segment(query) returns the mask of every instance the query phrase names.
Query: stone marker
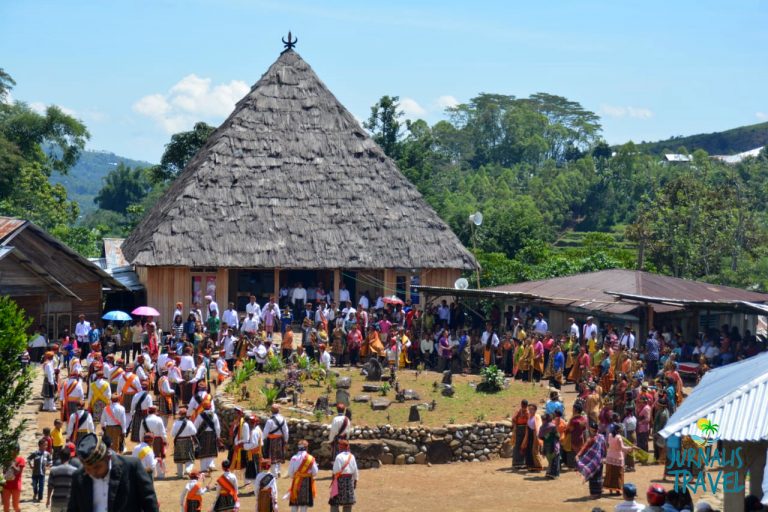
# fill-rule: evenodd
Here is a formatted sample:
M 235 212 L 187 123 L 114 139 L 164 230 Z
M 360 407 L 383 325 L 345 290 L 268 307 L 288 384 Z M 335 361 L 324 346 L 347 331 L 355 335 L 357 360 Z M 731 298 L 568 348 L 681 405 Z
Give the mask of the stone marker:
M 381 384 L 364 384 L 361 389 L 365 392 L 380 392 L 381 388 Z
M 373 357 L 368 360 L 365 366 L 366 378 L 367 381 L 377 382 L 381 381 L 383 370 L 381 363 L 375 358 Z
M 414 390 L 410 389 L 406 389 L 403 393 L 406 400 L 419 400 L 421 399 L 418 393 Z
M 343 377 L 336 380 L 336 388 L 339 389 L 348 389 L 351 387 L 351 383 L 352 381 L 351 377 Z
M 373 410 L 386 410 L 390 406 L 391 402 L 388 398 L 376 398 L 371 401 L 371 406 Z
M 442 384 L 451 385 L 452 383 L 452 372 L 449 370 L 443 371 Z
M 370 402 L 371 398 L 370 395 L 362 394 L 361 395 L 357 395 L 353 398 L 353 402 L 364 403 Z
M 443 384 L 443 389 L 441 393 L 442 395 L 447 397 L 451 397 L 454 395 L 455 391 L 452 386 L 448 384 Z
M 409 416 L 408 421 L 411 422 L 419 422 L 421 421 L 419 409 L 417 405 L 412 405 L 410 408 Z
M 343 403 L 348 408 L 350 404 L 350 398 L 348 389 L 336 389 L 336 403 Z
M 315 411 L 320 410 L 324 412 L 327 412 L 329 408 L 329 397 L 325 395 L 324 395 L 317 398 L 314 408 Z

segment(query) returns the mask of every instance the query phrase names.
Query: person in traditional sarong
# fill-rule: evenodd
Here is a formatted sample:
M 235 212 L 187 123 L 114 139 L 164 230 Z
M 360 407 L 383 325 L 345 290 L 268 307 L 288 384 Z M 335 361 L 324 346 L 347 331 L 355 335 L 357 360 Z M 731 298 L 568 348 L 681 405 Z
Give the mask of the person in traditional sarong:
M 647 452 L 650 435 L 650 429 L 653 418 L 652 409 L 651 405 L 649 403 L 649 398 L 645 395 L 641 394 L 638 398 L 639 406 L 636 410 L 636 422 L 637 426 L 636 430 L 637 438 L 637 446 L 642 450 Z
M 156 467 L 157 478 L 161 479 L 165 477 L 166 465 L 165 467 L 166 449 L 166 428 L 164 419 L 157 415 L 157 409 L 154 405 L 147 408 L 147 416 L 142 419 L 139 428 L 140 437 L 144 439 L 144 435 L 148 432 L 154 436 L 151 444 L 154 456 L 157 462 Z
M 569 375 L 568 380 L 577 383 L 582 379 L 589 377 L 589 370 L 591 366 L 590 356 L 583 345 L 579 345 L 578 354 Z
M 215 412 L 215 406 L 212 395 L 208 391 L 206 383 L 203 381 L 197 382 L 197 389 L 190 400 L 188 408 L 188 412 L 190 420 L 194 421 L 198 414 L 199 414 L 203 411 L 205 404 L 210 404 L 213 411 Z
M 124 367 L 124 363 L 122 359 L 118 359 L 115 365 L 111 370 L 108 378 L 110 385 L 112 393 L 118 393 L 118 396 L 120 396 L 119 391 L 118 384 L 120 377 L 124 375 L 125 371 Z
M 342 403 L 338 403 L 336 407 L 337 409 L 337 414 L 333 419 L 330 426 L 329 435 L 329 441 L 331 444 L 331 458 L 334 459 L 339 452 L 339 441 L 348 438 L 349 432 L 351 432 L 351 421 L 346 414 L 346 406 Z
M 551 414 L 547 413 L 543 415 L 543 420 L 537 436 L 542 443 L 542 450 L 544 455 L 549 463 L 546 477 L 552 479 L 557 479 L 560 475 L 560 456 L 561 452 L 560 441 L 560 432 L 558 431 Z
M 634 415 L 634 410 L 633 406 L 628 408 L 624 408 L 624 417 L 622 421 L 623 426 L 626 439 L 632 444 L 636 444 L 636 436 L 637 420 Z M 632 472 L 635 471 L 635 460 L 632 453 L 628 453 L 625 458 L 626 471 Z
M 231 424 L 230 433 L 231 444 L 227 458 L 230 462 L 230 469 L 233 471 L 240 471 L 245 468 L 247 460 L 247 452 L 244 445 L 250 440 L 250 428 L 249 424 L 244 416 L 243 410 L 239 407 L 234 407 L 235 415 Z
M 525 439 L 529 417 L 528 400 L 523 399 L 518 410 L 512 419 L 514 443 L 512 457 L 512 468 L 518 470 L 525 468 L 525 449 L 523 443 Z
M 118 453 L 122 453 L 124 449 L 124 440 L 128 426 L 125 409 L 119 402 L 119 396 L 114 392 L 111 397 L 111 403 L 103 409 L 100 423 L 104 436 L 108 437 L 111 441 L 109 448 Z
M 535 342 L 533 344 L 533 360 L 532 364 L 533 374 L 533 380 L 539 383 L 544 373 L 544 346 L 541 335 L 537 335 Z
M 149 475 L 153 477 L 157 462 L 152 447 L 152 443 L 155 436 L 151 433 L 145 433 L 142 442 L 135 446 L 132 452 L 132 456 L 137 458 L 141 461 L 142 465 Z
M 227 363 L 225 359 L 225 351 L 221 349 L 218 359 L 216 360 L 217 380 L 217 384 L 221 384 L 228 378 L 232 375 L 232 374 L 228 367 Z
M 499 338 L 493 327 L 493 322 L 486 322 L 486 328 L 481 336 L 481 341 L 483 348 L 483 363 L 485 367 L 497 364 L 497 354 L 500 344 Z M 447 337 L 447 328 L 445 331 Z
M 565 430 L 564 441 L 562 444 L 566 466 L 572 469 L 576 469 L 576 456 L 581 450 L 586 440 L 588 429 L 588 422 L 587 418 L 583 413 L 583 406 L 579 402 L 573 404 L 573 415 L 569 420 Z
M 542 470 L 543 466 L 541 458 L 541 442 L 538 436 L 539 429 L 541 425 L 541 418 L 536 414 L 537 406 L 533 404 L 529 404 L 528 408 L 529 412 L 529 418 L 527 424 L 527 428 L 522 447 L 525 451 L 526 469 L 531 472 L 537 472 Z
M 302 439 L 298 444 L 298 453 L 291 458 L 289 464 L 288 475 L 292 480 L 289 496 L 290 496 L 289 503 L 291 508 L 291 512 L 306 512 L 307 508 L 313 507 L 316 494 L 316 489 L 315 478 L 318 472 L 318 466 L 313 456 L 308 453 L 308 441 Z
M 165 363 L 166 367 L 166 373 L 161 376 L 158 380 L 158 405 L 159 411 L 162 416 L 167 417 L 175 415 L 175 392 L 170 382 L 168 375 L 168 370 L 176 364 L 171 360 L 170 360 Z
M 294 349 L 293 345 L 294 337 L 292 327 L 289 323 L 285 327 L 285 331 L 282 337 L 281 345 L 280 346 L 282 359 L 286 362 L 290 359 Z
M 180 404 L 186 406 L 191 398 L 194 390 L 194 384 L 192 380 L 195 374 L 196 367 L 193 355 L 192 347 L 185 347 L 184 354 L 181 358 L 179 366 L 182 376 L 183 381 L 179 383 L 179 398 Z
M 601 389 L 593 382 L 588 383 L 589 393 L 585 400 L 585 411 L 590 421 L 599 422 L 599 412 L 603 404 L 603 400 L 601 394 Z
M 121 398 L 122 404 L 125 408 L 130 422 L 131 418 L 131 408 L 133 399 L 136 394 L 141 392 L 142 388 L 138 377 L 129 366 L 125 370 L 118 380 L 117 392 Z
M 264 440 L 263 453 L 264 457 L 270 458 L 272 470 L 274 475 L 279 478 L 281 465 L 285 461 L 284 448 L 288 441 L 289 437 L 289 431 L 287 423 L 280 413 L 279 405 L 273 404 L 271 408 L 272 415 L 265 423 L 263 431 Z
M 221 429 L 218 417 L 212 409 L 212 404 L 206 403 L 203 407 L 203 411 L 195 417 L 194 424 L 197 432 L 196 436 L 199 444 L 199 452 L 196 457 L 200 459 L 200 468 L 201 472 L 206 472 L 215 469 L 215 462 L 218 452 L 219 439 L 221 434 Z
M 607 452 L 607 445 L 604 436 L 598 432 L 598 427 L 597 423 L 591 421 L 589 427 L 591 436 L 579 451 L 576 456 L 577 464 L 577 468 L 585 480 L 589 482 L 589 491 L 592 498 L 599 498 L 602 496 L 603 482 L 603 462 Z
M 189 481 L 185 486 L 181 494 L 181 507 L 180 512 L 202 512 L 203 500 L 203 496 L 209 489 L 201 483 L 201 473 L 192 470 L 189 475 Z
M 250 432 L 248 441 L 244 445 L 245 455 L 244 480 L 252 484 L 254 489 L 254 493 L 256 492 L 255 479 L 259 470 L 260 459 L 262 458 L 263 434 L 259 425 L 259 419 L 254 415 L 249 415 L 247 419 Z
M 609 433 L 607 440 L 607 451 L 605 471 L 605 479 L 603 485 L 604 489 L 608 490 L 611 493 L 621 494 L 624 483 L 624 462 L 625 455 L 631 451 L 632 447 L 625 445 L 623 441 L 623 427 L 617 426 L 615 433 Z
M 89 408 L 95 421 L 99 422 L 103 410 L 110 402 L 111 391 L 108 381 L 105 379 L 102 371 L 98 371 L 96 374 L 96 380 L 91 382 L 89 392 Z
M 240 504 L 238 494 L 238 481 L 236 476 L 230 470 L 230 461 L 226 460 L 222 462 L 223 474 L 217 479 L 215 488 L 218 493 L 212 509 L 213 512 L 223 512 L 233 510 L 239 510 Z M 209 486 L 209 490 L 212 490 Z
M 187 419 L 187 412 L 186 408 L 180 408 L 178 412 L 178 419 L 174 422 L 170 433 L 174 443 L 174 452 L 173 456 L 177 471 L 177 477 L 181 478 L 185 473 L 188 474 L 192 471 L 195 458 L 194 450 L 195 438 L 197 431 L 192 422 Z
M 346 344 L 346 334 L 343 328 L 343 318 L 336 319 L 336 324 L 333 330 L 332 336 L 331 352 L 338 368 L 344 366 L 344 360 Z
M 131 422 L 130 433 L 131 441 L 137 443 L 141 441 L 140 428 L 142 419 L 147 416 L 149 407 L 153 406 L 153 400 L 151 395 L 145 386 L 147 385 L 146 381 L 142 383 L 142 391 L 136 394 L 133 398 L 131 405 L 130 414 Z
M 397 341 L 399 349 L 399 353 L 398 368 L 403 369 L 407 367 L 411 364 L 411 360 L 409 356 L 412 344 L 410 339 L 405 332 L 404 328 L 402 326 L 398 328 Z
M 329 503 L 331 512 L 339 512 L 340 508 L 345 512 L 351 512 L 352 508 L 356 501 L 355 492 L 357 482 L 359 479 L 359 474 L 358 469 L 354 455 L 349 452 L 349 442 L 345 439 L 339 440 L 339 453 L 334 457 L 333 472 L 333 477 L 331 485 Z
M 69 416 L 67 427 L 68 441 L 77 444 L 77 440 L 83 437 L 84 435 L 95 432 L 95 428 L 92 416 L 85 407 L 85 401 L 79 402 L 76 410 Z
M 550 386 L 560 390 L 563 383 L 563 376 L 565 368 L 565 357 L 559 344 L 555 344 L 550 354 L 549 361 L 550 369 Z
M 264 457 L 260 462 L 260 471 L 256 477 L 254 487 L 257 498 L 256 508 L 256 512 L 277 512 L 278 506 L 277 500 L 278 496 L 277 480 L 270 470 L 270 460 Z
M 72 413 L 77 409 L 78 405 L 84 398 L 84 392 L 81 383 L 79 373 L 74 373 L 68 378 L 60 388 L 60 399 L 62 404 L 61 411 L 61 417 L 62 421 L 68 421 Z
M 523 347 L 519 362 L 519 375 L 523 381 L 529 381 L 531 377 L 533 358 L 533 350 L 530 339 L 523 340 Z
M 42 391 L 42 396 L 44 400 L 42 411 L 55 412 L 56 408 L 55 400 L 56 394 L 56 382 L 54 362 L 54 353 L 49 351 L 44 354 L 43 372 L 44 376 Z
M 665 364 L 664 375 L 669 382 L 674 383 L 675 391 L 675 405 L 678 406 L 682 403 L 683 397 L 683 385 L 681 377 L 677 369 L 677 364 L 671 357 Z
M 513 350 L 514 353 L 513 358 L 513 368 L 512 373 L 514 378 L 517 379 L 521 378 L 520 362 L 524 353 L 524 343 L 522 340 L 514 339 L 513 341 L 514 345 Z

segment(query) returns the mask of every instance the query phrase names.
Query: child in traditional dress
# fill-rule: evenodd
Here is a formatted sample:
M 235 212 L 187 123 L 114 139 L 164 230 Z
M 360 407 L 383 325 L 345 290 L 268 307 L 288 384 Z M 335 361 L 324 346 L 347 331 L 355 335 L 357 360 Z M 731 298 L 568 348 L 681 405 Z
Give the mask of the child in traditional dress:
M 181 494 L 181 512 L 202 512 L 203 495 L 209 490 L 200 480 L 203 474 L 193 470 L 189 475 L 189 481 L 185 486 Z
M 315 478 L 318 472 L 318 466 L 313 456 L 308 453 L 308 441 L 302 439 L 298 444 L 298 453 L 291 458 L 289 465 L 289 475 L 292 479 L 291 487 L 289 491 L 291 512 L 306 512 L 308 507 L 313 507 L 316 490 Z
M 356 501 L 355 494 L 356 484 L 359 478 L 359 473 L 354 455 L 349 452 L 349 443 L 345 438 L 338 441 L 339 452 L 335 459 L 333 467 L 333 479 L 331 487 L 329 503 L 331 512 L 339 512 L 339 508 L 342 507 L 343 512 L 351 512 L 352 508 Z
M 223 474 L 217 480 L 215 488 L 219 491 L 213 507 L 213 512 L 221 512 L 233 510 L 239 510 L 240 506 L 238 494 L 238 484 L 237 477 L 229 471 L 230 467 L 230 462 L 226 459 L 222 464 Z M 207 490 L 213 490 L 209 486 Z
M 277 484 L 277 480 L 271 472 L 270 468 L 271 464 L 269 458 L 263 458 L 260 463 L 260 471 L 256 477 L 254 488 L 257 498 L 256 512 L 278 512 L 278 507 L 277 499 L 278 493 Z

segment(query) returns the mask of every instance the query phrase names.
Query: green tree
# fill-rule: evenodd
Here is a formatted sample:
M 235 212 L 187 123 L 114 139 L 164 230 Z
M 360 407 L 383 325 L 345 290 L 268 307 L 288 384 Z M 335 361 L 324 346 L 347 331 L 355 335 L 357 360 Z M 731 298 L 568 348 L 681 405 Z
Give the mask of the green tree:
M 187 164 L 205 144 L 210 136 L 217 129 L 203 122 L 199 122 L 194 125 L 192 130 L 173 134 L 170 141 L 166 146 L 159 165 L 152 168 L 151 173 L 151 178 L 154 183 L 166 183 L 172 181 L 183 169 Z
M 23 431 L 27 428 L 26 419 L 13 426 L 14 417 L 26 402 L 30 394 L 32 377 L 31 368 L 23 369 L 21 362 L 21 356 L 26 349 L 29 340 L 27 330 L 31 324 L 31 320 L 21 308 L 8 297 L 0 297 L 0 463 L 4 463 L 10 460 L 11 454 Z
M 142 201 L 152 188 L 146 177 L 146 170 L 139 168 L 131 168 L 120 162 L 116 168 L 103 178 L 104 183 L 102 188 L 94 199 L 99 208 L 125 214 L 129 205 Z
M 6 103 L 10 90 L 17 84 L 12 77 L 2 68 L 0 68 L 0 103 Z
M 400 156 L 400 145 L 402 125 L 399 119 L 403 116 L 403 112 L 399 109 L 399 97 L 384 95 L 371 108 L 371 113 L 368 120 L 362 124 L 372 135 L 373 139 L 382 149 L 387 156 L 396 159 Z

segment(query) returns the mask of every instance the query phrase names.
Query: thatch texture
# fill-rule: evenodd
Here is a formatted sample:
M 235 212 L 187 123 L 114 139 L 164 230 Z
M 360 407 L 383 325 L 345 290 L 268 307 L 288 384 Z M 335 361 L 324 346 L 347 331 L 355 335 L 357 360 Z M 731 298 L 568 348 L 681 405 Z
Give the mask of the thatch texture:
M 443 268 L 474 269 L 475 259 L 402 174 L 296 52 L 284 51 L 173 183 L 168 192 L 142 220 L 122 246 L 125 257 L 134 265 L 157 266 L 306 269 L 325 268 Z

